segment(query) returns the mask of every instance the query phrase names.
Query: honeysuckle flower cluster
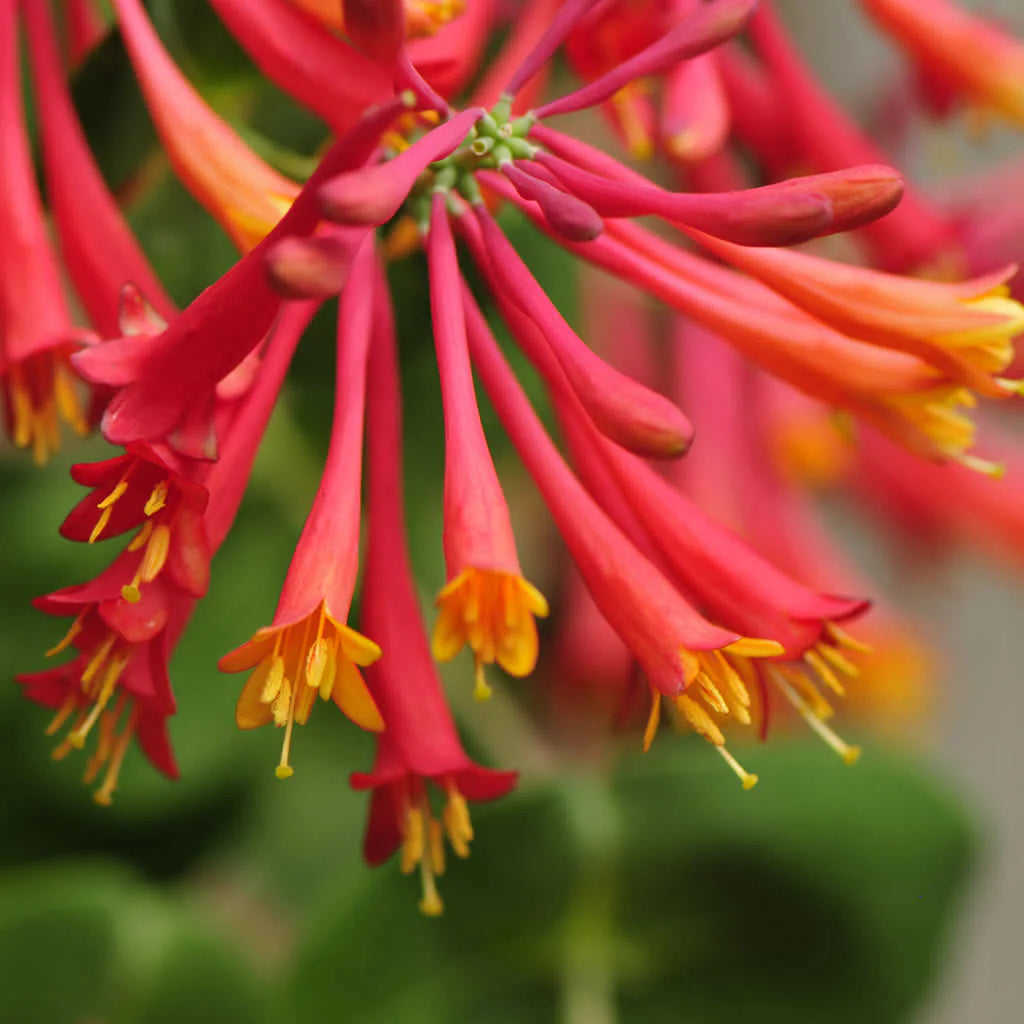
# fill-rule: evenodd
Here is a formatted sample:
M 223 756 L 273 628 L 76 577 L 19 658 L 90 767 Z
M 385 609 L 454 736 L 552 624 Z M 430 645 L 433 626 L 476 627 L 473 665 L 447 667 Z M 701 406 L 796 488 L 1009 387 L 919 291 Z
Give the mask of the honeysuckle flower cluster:
M 282 729 L 279 779 L 301 767 L 301 727 L 320 699 L 378 738 L 375 763 L 350 781 L 372 793 L 364 853 L 375 864 L 401 849 L 401 870 L 421 872 L 423 912 L 438 914 L 446 844 L 462 858 L 473 835 L 467 803 L 507 794 L 517 775 L 477 765 L 464 751 L 434 662 L 472 660 L 475 697 L 486 700 L 499 674 L 529 677 L 542 654 L 541 620 L 553 615 L 552 656 L 540 674 L 566 715 L 582 703 L 629 727 L 640 704 L 640 746 L 650 747 L 665 713 L 713 745 L 746 789 L 758 782 L 730 749 L 743 725 L 761 732 L 787 707 L 850 764 L 860 755 L 829 724 L 837 697 L 894 708 L 919 645 L 892 608 L 865 618 L 871 595 L 813 518 L 804 489 L 850 480 L 858 494 L 927 530 L 1020 541 L 1019 481 L 998 481 L 1005 461 L 977 454 L 971 410 L 980 400 L 1012 406 L 1022 387 L 1010 369 L 1024 310 L 1008 293 L 1015 269 L 984 262 L 969 221 L 910 185 L 815 79 L 769 3 L 752 0 L 531 0 L 511 5 L 483 0 L 213 0 L 216 13 L 266 77 L 325 123 L 325 143 L 312 175 L 300 182 L 269 166 L 194 89 L 165 49 L 140 0 L 113 0 L 114 27 L 86 0 L 0 0 L 0 371 L 9 440 L 42 463 L 60 447 L 60 420 L 81 434 L 97 426 L 116 453 L 70 471 L 88 492 L 64 519 L 64 537 L 113 551 L 97 578 L 38 598 L 38 609 L 71 622 L 49 655 L 73 652 L 59 667 L 18 677 L 27 697 L 54 710 L 55 757 L 89 746 L 86 776 L 100 804 L 111 801 L 132 739 L 160 772 L 178 774 L 167 729 L 176 704 L 166 663 L 208 587 L 211 560 L 229 532 L 293 353 L 317 308 L 337 297 L 334 416 L 319 488 L 267 624 L 219 660 L 240 681 L 236 725 Z M 168 299 L 97 169 L 68 93 L 68 76 L 106 30 L 119 31 L 171 168 L 238 247 L 240 260 L 182 310 Z M 430 625 L 423 620 L 405 543 L 399 374 L 388 264 L 424 252 L 431 321 L 444 416 L 443 578 Z M 861 4 L 903 48 L 946 112 L 959 100 L 1020 120 L 1022 44 L 945 0 Z M 555 608 L 522 568 L 510 509 L 482 425 L 475 385 L 481 384 L 575 563 Z M 605 310 L 578 334 L 537 281 L 501 226 L 512 208 L 580 260 L 620 279 L 613 297 L 586 272 L 587 307 Z M 499 319 L 543 383 L 559 441 L 546 428 L 493 335 Z M 627 152 L 618 156 L 568 132 L 558 116 L 596 109 L 612 123 Z M 23 30 L 38 118 L 45 201 L 36 187 L 19 60 Z M 848 231 L 854 259 L 830 260 L 813 240 Z M 551 96 L 551 67 L 563 59 L 579 81 Z M 645 315 L 645 293 L 672 312 L 658 335 Z M 633 164 L 658 159 L 661 165 L 657 184 Z

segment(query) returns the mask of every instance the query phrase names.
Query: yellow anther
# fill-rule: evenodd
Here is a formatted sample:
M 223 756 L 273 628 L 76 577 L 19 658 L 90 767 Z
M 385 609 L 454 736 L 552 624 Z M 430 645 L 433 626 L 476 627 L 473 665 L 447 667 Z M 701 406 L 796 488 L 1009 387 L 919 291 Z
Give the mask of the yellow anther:
M 725 646 L 724 651 L 729 654 L 742 657 L 757 658 L 777 657 L 785 654 L 785 648 L 778 642 L 766 639 L 742 637 L 737 640 Z
M 484 662 L 480 657 L 475 657 L 474 662 L 474 690 L 473 695 L 475 700 L 479 702 L 484 702 L 490 699 L 494 692 L 487 682 L 485 677 Z
M 643 751 L 646 753 L 650 749 L 659 726 L 661 717 L 661 693 L 652 687 L 651 692 L 651 706 L 643 736 Z
M 47 726 L 45 730 L 45 735 L 54 735 L 63 725 L 74 711 L 77 704 L 77 696 L 75 692 L 70 691 L 51 721 Z
M 102 501 L 97 503 L 97 508 L 104 511 L 112 507 L 125 492 L 128 486 L 126 479 L 123 476 L 121 479 Z
M 425 916 L 436 917 L 441 915 L 444 910 L 444 904 L 437 889 L 433 870 L 427 858 L 422 858 L 420 863 L 422 886 L 422 895 L 419 905 L 419 909 Z
M 860 676 L 860 668 L 835 647 L 825 643 L 815 644 L 815 649 L 835 670 L 855 679 Z
M 152 516 L 165 507 L 169 489 L 169 480 L 163 480 L 154 487 L 144 506 L 144 512 L 147 517 Z
M 832 622 L 827 622 L 825 625 L 826 631 L 838 646 L 863 654 L 868 654 L 872 653 L 872 648 L 867 644 L 857 639 Z
M 697 686 L 701 695 L 712 710 L 721 715 L 729 715 L 729 706 L 711 678 L 706 672 L 702 672 L 697 678 Z
M 93 796 L 94 801 L 99 805 L 108 806 L 112 803 L 113 794 L 116 788 L 120 771 L 133 730 L 133 725 L 129 725 L 117 739 L 114 745 L 105 777 L 103 783 Z
M 684 694 L 673 698 L 674 705 L 680 712 L 693 729 L 711 743 L 720 746 L 724 744 L 724 735 L 705 709 L 691 698 Z
M 307 685 L 314 689 L 320 689 L 327 666 L 330 654 L 330 648 L 328 643 L 323 637 L 319 637 L 310 648 L 306 659 L 305 670 L 305 680 Z
M 431 818 L 428 823 L 429 857 L 433 871 L 437 875 L 443 875 L 446 866 L 444 843 L 445 833 L 441 823 L 435 819 Z M 462 856 L 468 856 L 468 848 L 465 854 L 458 854 Z
M 716 747 L 719 753 L 725 761 L 741 781 L 744 790 L 750 790 L 758 783 L 759 777 L 755 774 L 747 772 L 726 747 L 722 745 Z
M 810 648 L 804 654 L 804 659 L 807 664 L 815 673 L 819 679 L 835 693 L 840 696 L 845 695 L 845 689 L 836 675 L 817 650 Z
M 52 657 L 62 652 L 70 646 L 76 636 L 81 632 L 84 612 L 75 617 L 68 630 L 62 639 L 56 645 L 45 652 L 45 657 Z
M 403 873 L 408 874 L 412 872 L 418 863 L 422 863 L 425 846 L 425 836 L 426 828 L 422 811 L 419 807 L 411 806 L 407 808 L 401 858 L 401 869 Z

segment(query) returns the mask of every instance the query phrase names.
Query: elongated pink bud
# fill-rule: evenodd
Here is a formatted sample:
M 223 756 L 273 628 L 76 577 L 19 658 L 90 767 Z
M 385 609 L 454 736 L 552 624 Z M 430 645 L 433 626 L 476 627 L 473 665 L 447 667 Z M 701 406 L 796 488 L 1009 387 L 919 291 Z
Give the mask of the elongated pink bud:
M 510 300 L 539 327 L 577 395 L 601 432 L 624 447 L 639 454 L 655 457 L 677 457 L 686 451 L 692 438 L 692 427 L 682 412 L 669 400 L 616 370 L 587 347 L 566 322 L 490 216 L 482 208 L 477 208 L 475 221 L 481 230 L 474 232 L 471 218 L 463 218 L 464 232 L 480 268 L 491 277 L 492 287 Z
M 462 142 L 481 113 L 480 109 L 470 109 L 462 112 L 425 135 L 392 160 L 368 168 L 342 174 L 328 181 L 319 191 L 322 208 L 327 217 L 339 223 L 377 225 L 385 223 L 399 210 L 419 176 L 429 164 L 449 156 Z
M 396 58 L 404 43 L 405 35 L 405 5 L 403 0 L 342 0 L 345 32 L 355 47 L 375 60 L 391 62 Z
M 657 187 L 601 177 L 548 153 L 539 153 L 536 160 L 554 172 L 563 184 L 605 216 L 629 217 L 655 214 L 680 225 L 691 226 L 740 245 L 765 246 L 787 245 L 858 226 L 891 211 L 902 195 L 902 179 L 896 171 L 883 165 L 872 165 L 826 174 L 802 177 L 758 188 L 722 193 L 672 193 Z
M 290 298 L 326 298 L 339 293 L 347 280 L 353 257 L 367 229 L 334 227 L 330 230 L 306 238 L 290 237 L 283 239 L 268 252 L 266 262 L 268 275 L 276 290 Z
M 589 204 L 555 187 L 551 184 L 510 163 L 502 166 L 501 170 L 509 179 L 523 198 L 538 203 L 553 231 L 573 241 L 588 241 L 598 236 L 604 228 L 602 218 Z
M 537 116 L 543 118 L 591 107 L 603 102 L 631 81 L 661 72 L 679 62 L 707 52 L 739 32 L 753 13 L 757 0 L 710 0 L 655 43 L 584 87 L 540 107 L 536 111 Z

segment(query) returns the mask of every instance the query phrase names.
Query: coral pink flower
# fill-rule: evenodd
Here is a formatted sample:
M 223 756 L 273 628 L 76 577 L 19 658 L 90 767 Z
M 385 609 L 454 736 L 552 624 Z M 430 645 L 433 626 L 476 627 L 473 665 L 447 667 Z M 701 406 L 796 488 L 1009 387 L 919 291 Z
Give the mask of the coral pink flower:
M 70 721 L 69 733 L 54 750 L 54 759 L 63 759 L 72 749 L 82 749 L 91 731 L 98 727 L 99 741 L 87 766 L 83 782 L 90 785 L 105 767 L 104 777 L 93 796 L 97 804 L 110 805 L 130 742 L 134 738 L 155 768 L 170 778 L 178 778 L 178 771 L 167 732 L 167 720 L 174 707 L 166 672 L 167 652 L 164 632 L 139 645 L 124 645 L 104 626 L 91 618 L 85 620 L 73 643 L 81 651 L 72 661 L 51 670 L 17 676 L 28 699 L 57 711 L 45 732 L 52 736 Z
M 298 192 L 298 186 L 272 169 L 247 146 L 226 123 L 208 107 L 178 69 L 161 44 L 138 0 L 113 0 L 121 31 L 153 120 L 177 176 L 220 224 L 243 253 L 253 248 L 280 219 Z
M 195 607 L 194 575 L 179 585 L 172 567 L 155 575 L 140 592 L 139 557 L 145 566 L 150 556 L 148 548 L 145 555 L 126 550 L 98 579 L 39 598 L 35 605 L 49 614 L 75 617 L 64 639 L 47 654 L 52 656 L 73 645 L 80 655 L 56 669 L 19 677 L 30 699 L 59 710 L 47 733 L 55 733 L 70 719 L 70 732 L 54 753 L 59 758 L 84 745 L 97 723 L 101 737 L 85 777 L 89 783 L 105 763 L 108 771 L 95 799 L 109 804 L 126 750 L 133 735 L 156 768 L 176 778 L 177 772 L 167 736 L 166 721 L 175 708 L 166 664 Z M 292 354 L 314 308 L 309 304 L 295 304 L 283 317 L 270 342 L 257 379 L 233 419 L 221 459 L 206 476 L 204 488 L 180 479 L 174 488 L 185 491 L 177 500 L 194 508 L 211 495 L 196 543 L 203 553 L 217 549 L 225 538 L 239 506 L 255 454 Z M 170 470 L 152 451 L 145 450 L 87 467 L 90 477 L 105 475 L 111 479 L 119 466 L 127 465 L 130 475 L 117 481 L 125 486 L 108 509 L 124 500 L 124 507 L 114 509 L 104 526 L 116 530 L 148 514 L 139 504 L 147 494 L 145 477 L 159 480 L 144 501 L 154 519 L 159 514 L 158 503 L 177 504 L 161 476 Z M 68 518 L 76 535 L 88 529 L 96 509 L 91 495 Z M 205 581 L 206 559 L 188 566 Z
M 76 366 L 86 379 L 117 389 L 104 414 L 103 431 L 110 442 L 125 444 L 137 441 L 165 441 L 181 453 L 196 458 L 211 458 L 217 450 L 212 408 L 218 385 L 258 347 L 281 309 L 283 296 L 273 287 L 266 268 L 266 256 L 284 239 L 309 237 L 318 227 L 317 194 L 325 180 L 367 160 L 382 133 L 402 108 L 401 100 L 368 113 L 358 126 L 331 147 L 299 196 L 266 238 L 199 296 L 157 336 L 149 338 L 124 337 L 78 353 Z M 349 237 L 346 244 L 354 249 L 357 237 Z
M 749 695 L 742 676 L 747 659 L 779 655 L 783 650 L 775 641 L 745 638 L 704 619 L 615 524 L 576 479 L 560 457 L 500 353 L 478 309 L 467 300 L 467 320 L 473 360 L 500 419 L 538 487 L 599 609 L 629 648 L 643 670 L 652 692 L 652 711 L 645 737 L 645 747 L 651 743 L 660 718 L 661 696 L 668 697 L 679 714 L 718 749 L 748 787 L 757 781 L 739 766 L 725 747 L 725 737 L 704 704 L 688 691 L 691 686 L 713 710 L 748 720 Z
M 380 306 L 370 369 L 369 421 L 369 531 L 361 626 L 380 640 L 386 655 L 366 672 L 387 725 L 377 738 L 377 753 L 372 772 L 352 774 L 353 788 L 374 790 L 363 851 L 370 864 L 383 863 L 400 845 L 402 870 L 409 873 L 419 866 L 423 885 L 422 912 L 437 915 L 443 907 L 433 879 L 444 870 L 443 835 L 459 857 L 466 857 L 472 833 L 466 800 L 488 800 L 504 795 L 515 785 L 516 773 L 486 769 L 473 763 L 462 748 L 424 635 L 405 539 L 401 474 L 401 421 L 396 360 L 389 313 Z M 428 782 L 442 794 L 445 804 L 439 821 L 433 815 Z
M 138 565 L 130 582 L 121 591 L 127 602 L 139 601 L 141 584 L 152 582 L 165 568 L 177 587 L 198 598 L 206 592 L 209 570 L 209 552 L 202 519 L 207 502 L 207 490 L 171 451 L 136 443 L 123 455 L 100 462 L 73 466 L 71 473 L 75 481 L 93 490 L 74 508 L 61 527 L 62 535 L 72 540 L 94 542 L 103 537 L 111 537 L 139 527 L 127 550 L 139 553 Z
M 427 249 L 430 274 L 432 314 L 445 417 L 445 467 L 444 542 L 448 581 L 438 595 L 439 614 L 433 637 L 433 655 L 443 662 L 451 659 L 467 644 L 475 658 L 476 696 L 484 700 L 490 693 L 483 675 L 483 666 L 496 662 L 513 676 L 526 676 L 533 670 L 539 650 L 535 616 L 546 616 L 549 608 L 542 594 L 522 577 L 506 502 L 487 446 L 475 399 L 462 301 L 462 287 L 444 195 L 433 196 Z
M 15 445 L 31 449 L 35 463 L 42 464 L 60 445 L 60 418 L 81 435 L 89 430 L 81 405 L 69 359 L 82 340 L 71 324 L 55 255 L 51 247 L 34 173 L 23 114 L 16 23 L 17 0 L 1 0 L 0 5 L 0 188 L 4 197 L 0 207 L 0 376 L 7 430 Z
M 342 296 L 338 319 L 338 361 L 336 401 L 330 448 L 321 483 L 288 572 L 272 624 L 260 630 L 248 642 L 222 658 L 218 666 L 225 672 L 253 671 L 242 692 L 236 710 L 236 723 L 245 730 L 273 722 L 286 730 L 277 776 L 284 779 L 292 774 L 289 758 L 294 725 L 306 723 L 318 693 L 325 700 L 332 699 L 353 722 L 374 732 L 384 728 L 380 713 L 358 669 L 380 658 L 380 647 L 345 624 L 355 587 L 358 559 L 363 427 L 367 362 L 374 304 L 382 300 L 374 283 L 372 235 L 363 242 Z

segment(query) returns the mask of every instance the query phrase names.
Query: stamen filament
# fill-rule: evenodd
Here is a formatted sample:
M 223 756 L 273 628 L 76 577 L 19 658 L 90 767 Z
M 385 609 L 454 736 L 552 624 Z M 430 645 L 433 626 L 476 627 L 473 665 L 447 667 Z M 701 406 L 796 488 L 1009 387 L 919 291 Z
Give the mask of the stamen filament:
M 813 712 L 787 680 L 780 673 L 772 672 L 772 677 L 788 700 L 820 738 L 840 756 L 847 765 L 855 764 L 862 752 L 860 747 L 847 744 Z

